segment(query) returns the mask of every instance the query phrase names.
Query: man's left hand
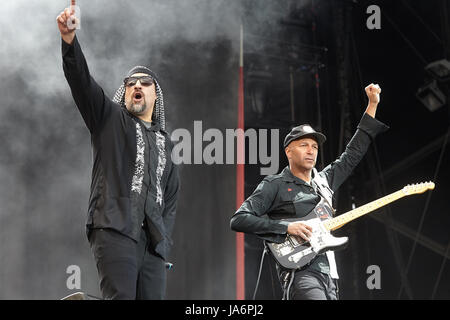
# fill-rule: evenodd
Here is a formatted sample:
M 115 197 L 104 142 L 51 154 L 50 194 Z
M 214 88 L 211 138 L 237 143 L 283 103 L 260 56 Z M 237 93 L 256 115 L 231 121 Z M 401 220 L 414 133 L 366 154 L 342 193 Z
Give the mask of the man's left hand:
M 378 84 L 374 84 L 372 83 L 366 87 L 365 91 L 369 100 L 368 107 L 367 105 L 366 113 L 372 117 L 375 118 L 375 116 L 378 104 L 380 101 L 380 97 L 381 89 Z
M 378 104 L 380 101 L 380 97 L 381 89 L 378 84 L 374 84 L 372 83 L 366 87 L 365 90 L 370 103 L 374 104 Z

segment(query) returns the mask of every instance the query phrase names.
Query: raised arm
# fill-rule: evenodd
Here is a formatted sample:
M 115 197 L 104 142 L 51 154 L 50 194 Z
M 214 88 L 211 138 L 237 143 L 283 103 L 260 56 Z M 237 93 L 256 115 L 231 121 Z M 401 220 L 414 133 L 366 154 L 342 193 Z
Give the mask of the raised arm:
M 75 18 L 72 14 L 71 9 L 67 8 L 56 18 L 62 41 L 62 52 L 64 73 L 69 85 L 76 104 L 90 132 L 93 133 L 99 126 L 109 110 L 108 109 L 112 104 L 111 102 L 107 103 L 103 90 L 95 81 L 91 76 L 84 56 L 75 34 L 75 29 L 72 29 L 68 26 L 72 26 Z
M 381 88 L 376 84 L 371 84 L 364 89 L 368 98 L 368 104 L 366 110 L 359 123 L 355 134 L 347 145 L 345 150 L 338 159 L 333 162 L 319 173 L 326 178 L 331 189 L 334 191 L 345 181 L 362 159 L 366 153 L 373 139 L 380 133 L 387 130 L 389 127 L 375 118 L 375 116 L 380 99 Z

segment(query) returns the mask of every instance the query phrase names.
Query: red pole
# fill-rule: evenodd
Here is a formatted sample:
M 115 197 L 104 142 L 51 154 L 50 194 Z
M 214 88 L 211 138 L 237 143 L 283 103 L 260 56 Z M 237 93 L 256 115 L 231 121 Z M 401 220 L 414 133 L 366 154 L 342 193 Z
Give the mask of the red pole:
M 244 233 L 236 233 L 236 300 L 245 300 L 245 264 L 244 241 Z M 240 33 L 240 55 L 239 76 L 238 109 L 238 125 L 237 129 L 242 129 L 242 133 L 244 130 L 244 82 L 243 59 L 243 27 L 241 24 Z M 237 161 L 236 180 L 236 210 L 240 207 L 244 200 L 244 164 Z M 238 154 L 240 153 L 245 156 L 245 141 L 243 135 L 237 134 L 237 144 Z

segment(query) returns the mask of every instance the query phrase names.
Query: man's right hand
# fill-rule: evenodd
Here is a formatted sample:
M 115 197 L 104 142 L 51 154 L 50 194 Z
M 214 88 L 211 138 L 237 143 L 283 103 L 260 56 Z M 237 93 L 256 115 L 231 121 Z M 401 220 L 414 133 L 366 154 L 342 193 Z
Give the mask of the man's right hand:
M 74 15 L 74 11 L 69 8 L 66 8 L 65 10 L 58 15 L 56 19 L 61 36 L 64 41 L 69 44 L 72 44 L 73 41 L 75 36 L 75 27 L 73 27 L 76 24 L 76 19 Z M 68 23 L 70 18 L 72 23 Z M 74 28 L 70 28 L 69 25 L 71 26 Z
M 301 222 L 293 222 L 288 225 L 287 233 L 291 235 L 298 236 L 303 239 L 303 240 L 308 241 L 312 234 L 312 227 L 308 225 Z

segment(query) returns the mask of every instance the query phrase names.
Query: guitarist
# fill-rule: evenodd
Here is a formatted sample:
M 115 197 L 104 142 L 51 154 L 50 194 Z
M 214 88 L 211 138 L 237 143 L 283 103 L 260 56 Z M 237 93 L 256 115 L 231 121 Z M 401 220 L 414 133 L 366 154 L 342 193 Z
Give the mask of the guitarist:
M 340 157 L 319 172 L 315 168 L 319 147 L 326 139 L 325 135 L 312 129 L 309 125 L 301 125 L 294 128 L 285 138 L 284 143 L 285 151 L 289 164 L 281 173 L 265 177 L 255 190 L 251 196 L 246 199 L 231 219 L 230 225 L 232 230 L 256 235 L 266 241 L 280 243 L 285 241 L 287 234 L 295 236 L 308 241 L 312 231 L 311 227 L 301 222 L 290 222 L 279 220 L 287 218 L 302 218 L 312 211 L 322 199 L 331 206 L 333 194 L 348 177 L 364 156 L 371 142 L 378 134 L 387 130 L 388 126 L 374 118 L 380 99 L 381 88 L 376 84 L 371 84 L 364 89 L 369 100 L 368 105 L 357 128 L 356 132 Z M 309 264 L 298 270 L 287 270 L 277 265 L 279 278 L 287 299 L 302 300 L 338 300 L 337 289 L 337 283 L 338 275 L 333 251 L 329 251 L 315 257 Z

